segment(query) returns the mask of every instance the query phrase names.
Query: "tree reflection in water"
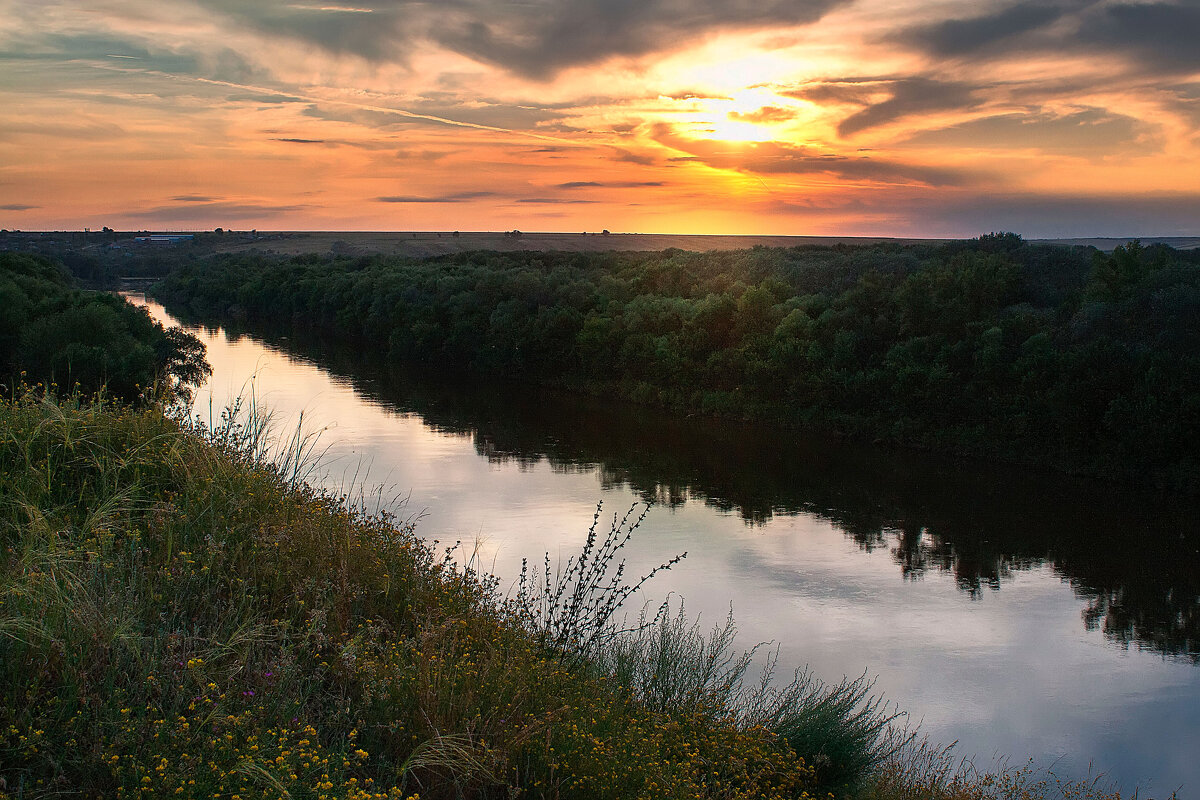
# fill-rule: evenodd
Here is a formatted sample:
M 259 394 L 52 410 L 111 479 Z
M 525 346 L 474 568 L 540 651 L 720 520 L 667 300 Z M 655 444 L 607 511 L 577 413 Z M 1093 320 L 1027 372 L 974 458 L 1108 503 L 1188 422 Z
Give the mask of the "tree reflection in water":
M 931 571 L 951 573 L 962 590 L 973 596 L 1000 589 L 1019 572 L 1048 563 L 1085 602 L 1082 623 L 1119 646 L 1151 650 L 1166 657 L 1200 663 L 1200 533 L 1196 506 L 1170 505 L 1162 497 L 1126 494 L 1065 478 L 919 453 L 879 448 L 765 426 L 699 418 L 681 418 L 626 403 L 546 391 L 426 377 L 299 331 L 274 332 L 256 325 L 253 335 L 271 346 L 307 360 L 345 380 L 367 399 L 398 411 L 418 414 L 434 430 L 471 436 L 481 457 L 528 467 L 545 462 L 558 471 L 598 470 L 605 487 L 627 485 L 648 502 L 675 507 L 694 501 L 740 516 L 749 525 L 764 524 L 776 515 L 812 514 L 829 520 L 866 551 L 889 550 L 905 580 L 918 580 Z

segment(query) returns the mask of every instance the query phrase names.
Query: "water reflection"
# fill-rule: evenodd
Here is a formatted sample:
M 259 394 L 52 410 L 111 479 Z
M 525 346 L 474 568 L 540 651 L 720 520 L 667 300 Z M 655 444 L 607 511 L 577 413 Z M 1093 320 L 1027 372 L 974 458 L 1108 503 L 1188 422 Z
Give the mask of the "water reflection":
M 598 470 L 606 487 L 626 485 L 647 501 L 677 507 L 693 501 L 739 515 L 749 526 L 764 524 L 776 515 L 810 514 L 829 520 L 866 552 L 887 551 L 905 580 L 918 581 L 932 572 L 952 574 L 960 590 L 972 596 L 999 589 L 1022 573 L 1047 564 L 1086 602 L 1081 622 L 1121 647 L 1149 650 L 1171 659 L 1200 663 L 1200 543 L 1195 507 L 1164 508 L 1161 498 L 1121 496 L 1069 480 L 918 454 L 891 451 L 759 426 L 666 415 L 616 401 L 468 381 L 416 379 L 411 369 L 399 370 L 378 359 L 308 334 L 254 329 L 255 337 L 314 363 L 351 384 L 360 396 L 394 411 L 417 414 L 434 430 L 471 436 L 478 454 L 497 464 L 513 462 L 527 469 L 546 462 L 556 471 Z

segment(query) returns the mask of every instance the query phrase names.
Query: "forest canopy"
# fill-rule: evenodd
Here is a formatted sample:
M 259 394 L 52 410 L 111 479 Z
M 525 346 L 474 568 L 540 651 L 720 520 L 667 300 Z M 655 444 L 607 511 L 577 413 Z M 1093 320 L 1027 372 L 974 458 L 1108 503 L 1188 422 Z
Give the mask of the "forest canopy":
M 607 253 L 471 252 L 433 258 L 233 255 L 175 270 L 156 290 L 160 299 L 198 315 L 303 326 L 381 351 L 404 363 L 562 385 L 679 410 L 813 425 L 867 438 L 939 449 L 1194 493 L 1200 490 L 1200 328 L 1200 254 L 1131 242 L 1106 255 L 1091 248 L 1031 245 L 1012 233 L 938 245 L 872 245 L 706 252 Z

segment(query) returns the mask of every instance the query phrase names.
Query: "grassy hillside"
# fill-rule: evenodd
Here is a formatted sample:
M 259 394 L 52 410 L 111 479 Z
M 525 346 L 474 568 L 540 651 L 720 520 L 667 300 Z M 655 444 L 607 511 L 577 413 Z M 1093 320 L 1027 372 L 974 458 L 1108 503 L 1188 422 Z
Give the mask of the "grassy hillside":
M 353 512 L 341 501 L 289 480 L 282 470 L 256 459 L 254 434 L 235 425 L 205 436 L 155 411 L 54 402 L 29 395 L 0 404 L 0 536 L 0 779 L 8 796 L 369 797 L 510 797 L 510 787 L 532 797 L 803 797 L 819 783 L 852 779 L 826 760 L 821 776 L 788 743 L 812 698 L 768 694 L 748 704 L 731 691 L 737 677 L 719 660 L 686 674 L 656 675 L 635 658 L 651 640 L 626 638 L 616 648 L 591 604 L 605 592 L 568 590 L 554 611 L 544 604 L 555 594 L 531 579 L 520 604 L 497 597 L 492 583 L 440 556 L 397 521 Z M 696 635 L 675 623 L 676 638 Z M 862 728 L 873 742 L 878 725 Z

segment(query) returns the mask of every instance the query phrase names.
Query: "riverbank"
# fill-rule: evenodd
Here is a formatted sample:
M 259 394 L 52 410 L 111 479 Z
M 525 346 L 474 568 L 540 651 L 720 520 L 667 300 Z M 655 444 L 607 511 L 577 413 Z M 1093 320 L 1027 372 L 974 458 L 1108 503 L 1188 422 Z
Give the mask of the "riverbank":
M 0 405 L 4 551 L 0 639 L 3 703 L 0 713 L 0 790 L 11 796 L 98 796 L 491 797 L 515 787 L 530 797 L 802 797 L 830 790 L 847 797 L 1048 797 L 1063 788 L 1020 771 L 968 779 L 948 769 L 936 776 L 936 758 L 885 758 L 893 743 L 860 682 L 825 688 L 804 679 L 781 691 L 747 691 L 727 648 L 706 648 L 729 633 L 701 637 L 683 617 L 663 618 L 645 631 L 592 649 L 553 626 L 534 582 L 524 602 L 505 601 L 486 577 L 456 566 L 397 520 L 364 515 L 298 481 L 300 461 L 265 463 L 260 429 L 246 418 L 206 433 L 171 420 L 157 410 L 54 402 L 28 394 Z M 590 612 L 576 616 L 576 632 L 587 629 Z M 637 526 L 628 522 L 613 528 L 619 537 Z M 606 526 L 601 520 L 595 547 L 602 548 Z

